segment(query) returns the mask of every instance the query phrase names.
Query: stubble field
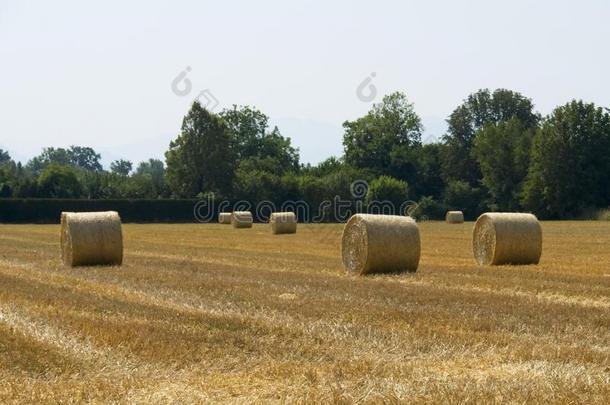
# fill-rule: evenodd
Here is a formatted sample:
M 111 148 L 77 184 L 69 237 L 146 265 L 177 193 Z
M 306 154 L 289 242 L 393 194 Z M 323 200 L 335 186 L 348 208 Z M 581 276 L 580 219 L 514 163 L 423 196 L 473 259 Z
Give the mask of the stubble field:
M 59 263 L 59 226 L 0 225 L 0 402 L 117 402 L 122 403 L 267 402 L 406 402 L 473 403 L 488 402 L 609 403 L 610 399 L 610 222 L 544 222 L 544 252 L 540 266 L 476 267 L 471 250 L 472 222 L 461 225 L 427 222 L 421 224 L 422 257 L 418 273 L 356 278 L 343 274 L 339 252 L 342 225 L 300 225 L 298 234 L 273 236 L 265 224 L 239 230 L 220 225 L 124 225 L 125 258 L 123 267 L 69 269 Z

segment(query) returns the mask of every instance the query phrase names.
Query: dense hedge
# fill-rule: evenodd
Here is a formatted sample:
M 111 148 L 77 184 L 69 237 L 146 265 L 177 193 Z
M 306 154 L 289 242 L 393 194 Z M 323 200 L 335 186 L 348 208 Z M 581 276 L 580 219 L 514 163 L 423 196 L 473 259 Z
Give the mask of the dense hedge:
M 58 223 L 62 211 L 106 211 L 111 210 L 119 212 L 123 222 L 195 222 L 194 211 L 196 200 L 80 200 L 58 199 L 0 199 L 0 223 Z
M 266 201 L 258 204 L 244 200 L 234 201 L 225 200 L 217 201 L 208 199 L 198 200 L 191 199 L 181 200 L 162 199 L 154 200 L 135 199 L 131 200 L 61 199 L 0 199 L 0 223 L 59 223 L 61 211 L 76 212 L 99 211 L 117 211 L 125 223 L 144 223 L 167 222 L 188 223 L 201 222 L 205 223 L 216 222 L 220 211 L 225 212 L 248 210 L 252 212 L 256 222 L 267 222 L 271 213 L 277 211 L 294 211 L 300 223 L 344 222 L 353 214 L 360 212 L 394 214 L 405 211 L 404 207 L 389 207 L 376 203 L 367 205 L 360 201 L 335 199 L 314 203 L 288 201 L 283 203 Z M 422 204 L 422 209 L 415 212 L 420 218 L 433 219 L 441 219 L 444 214 L 444 207 L 440 207 L 432 200 L 431 204 Z M 383 203 L 392 204 L 388 201 Z

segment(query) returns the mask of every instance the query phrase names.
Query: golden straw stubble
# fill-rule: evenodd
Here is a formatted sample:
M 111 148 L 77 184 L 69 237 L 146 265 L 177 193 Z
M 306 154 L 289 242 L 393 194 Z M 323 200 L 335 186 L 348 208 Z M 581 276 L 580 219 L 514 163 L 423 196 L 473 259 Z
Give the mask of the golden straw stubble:
M 530 264 L 538 264 L 542 253 L 542 229 L 538 220 L 535 215 L 526 213 L 484 213 L 478 219 L 473 230 L 473 251 L 475 259 L 479 265 Z
M 83 212 L 79 213 L 69 212 L 61 212 L 61 223 L 60 238 L 63 263 L 68 266 L 111 265 L 121 265 L 123 260 L 123 241 L 121 220 L 117 212 L 111 211 L 107 212 Z
M 253 214 L 249 211 L 234 211 L 231 216 L 231 223 L 234 228 L 252 228 L 253 222 Z
M 296 233 L 297 229 L 297 220 L 296 215 L 292 212 L 277 212 L 271 214 L 269 221 L 271 228 L 273 234 L 291 234 Z
M 347 272 L 362 275 L 377 273 L 394 273 L 407 271 L 412 272 L 416 271 L 419 264 L 421 248 L 419 229 L 415 221 L 409 217 L 384 215 L 356 214 L 349 219 L 343 231 L 342 240 L 342 261 Z

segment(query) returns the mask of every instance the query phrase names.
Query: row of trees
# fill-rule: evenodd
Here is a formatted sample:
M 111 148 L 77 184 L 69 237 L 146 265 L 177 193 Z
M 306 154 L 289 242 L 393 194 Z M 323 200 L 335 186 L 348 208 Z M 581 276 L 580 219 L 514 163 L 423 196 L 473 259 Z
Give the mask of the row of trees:
M 117 199 L 126 198 L 155 198 L 168 197 L 172 194 L 166 184 L 164 163 L 156 158 L 140 163 L 134 170 L 132 162 L 125 160 L 118 160 L 112 163 L 109 171 L 105 171 L 100 162 L 101 156 L 89 147 L 73 146 L 67 149 L 49 147 L 43 149 L 42 153 L 28 162 L 25 166 L 12 160 L 8 152 L 0 150 L 0 197 L 31 198 Z
M 423 127 L 414 107 L 401 92 L 387 95 L 363 117 L 344 123 L 344 155 L 339 158 L 332 157 L 314 166 L 300 164 L 298 151 L 276 127 L 270 128 L 265 114 L 252 107 L 233 107 L 214 114 L 195 102 L 183 121 L 180 134 L 170 145 L 163 162 L 152 159 L 133 170 L 131 162 L 120 160 L 112 163 L 109 172 L 102 169 L 99 154 L 90 148 L 72 146 L 68 149 L 48 148 L 24 166 L 11 160 L 9 154 L 0 150 L 0 196 L 7 197 L 143 198 L 194 198 L 212 192 L 219 198 L 280 202 L 288 200 L 304 200 L 315 206 L 337 195 L 345 199 L 360 198 L 349 188 L 356 179 L 369 183 L 367 200 L 390 200 L 398 205 L 407 199 L 419 201 L 419 214 L 436 217 L 448 209 L 460 209 L 472 217 L 485 210 L 532 211 L 544 218 L 563 218 L 576 217 L 610 206 L 610 111 L 578 100 L 559 107 L 544 118 L 535 111 L 531 100 L 514 91 L 499 89 L 494 91 L 481 90 L 469 96 L 448 118 L 448 131 L 439 142 L 426 144 L 422 142 Z

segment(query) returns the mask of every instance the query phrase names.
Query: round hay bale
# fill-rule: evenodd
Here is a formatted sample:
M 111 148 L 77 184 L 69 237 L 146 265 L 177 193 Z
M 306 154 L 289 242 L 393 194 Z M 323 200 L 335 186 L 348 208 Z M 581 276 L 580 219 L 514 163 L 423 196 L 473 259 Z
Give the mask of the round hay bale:
M 448 211 L 446 214 L 446 222 L 452 224 L 460 224 L 464 222 L 464 216 L 462 211 Z
M 483 265 L 524 264 L 538 264 L 542 253 L 542 229 L 535 215 L 523 213 L 484 213 L 478 219 L 473 230 L 473 248 L 474 256 L 478 264 Z
M 292 212 L 277 212 L 271 214 L 270 221 L 271 229 L 273 234 L 291 234 L 296 233 L 297 229 L 297 220 L 296 215 Z
M 416 271 L 419 263 L 421 246 L 419 230 L 415 221 L 411 217 L 382 215 L 356 214 L 349 219 L 343 231 L 342 240 L 342 260 L 347 272 L 362 275 L 376 273 L 391 273 L 405 271 Z
M 234 228 L 251 228 L 253 224 L 253 217 L 251 211 L 237 211 L 232 213 L 231 218 L 231 223 Z
M 231 218 L 232 214 L 223 212 L 224 213 L 219 213 L 219 215 L 218 220 L 220 224 L 231 224 Z
M 70 267 L 96 265 L 121 265 L 123 258 L 123 244 L 121 220 L 117 212 L 88 212 L 84 213 L 62 212 L 61 217 L 61 236 L 60 234 L 62 258 L 64 264 Z

